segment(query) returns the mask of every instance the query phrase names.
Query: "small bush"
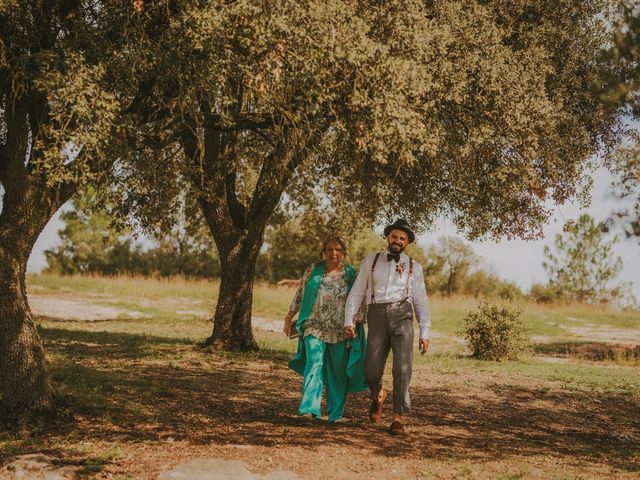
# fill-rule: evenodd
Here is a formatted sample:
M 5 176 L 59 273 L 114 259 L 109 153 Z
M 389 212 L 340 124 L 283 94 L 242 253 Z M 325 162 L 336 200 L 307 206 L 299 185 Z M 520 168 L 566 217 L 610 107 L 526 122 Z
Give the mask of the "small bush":
M 560 286 L 552 284 L 542 285 L 544 284 L 535 283 L 530 290 L 529 297 L 539 303 L 552 303 L 566 300 L 564 291 Z
M 506 305 L 492 305 L 482 301 L 477 311 L 468 312 L 464 320 L 464 328 L 461 333 L 472 351 L 472 357 L 482 360 L 494 360 L 499 361 L 504 359 L 515 360 L 524 351 L 529 350 L 529 340 L 527 332 L 520 318 L 521 312 Z

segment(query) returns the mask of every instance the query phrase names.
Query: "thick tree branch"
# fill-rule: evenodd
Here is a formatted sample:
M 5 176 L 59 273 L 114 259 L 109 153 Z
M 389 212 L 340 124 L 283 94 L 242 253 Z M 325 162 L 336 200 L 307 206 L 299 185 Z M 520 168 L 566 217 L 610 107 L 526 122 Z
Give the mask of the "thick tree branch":
M 236 228 L 227 211 L 226 199 L 225 171 L 221 164 L 223 160 L 223 151 L 226 147 L 224 135 L 205 127 L 204 146 L 199 142 L 195 120 L 191 119 L 185 123 L 180 134 L 180 143 L 183 149 L 187 162 L 187 174 L 197 193 L 197 198 L 211 232 L 219 246 L 227 244 L 230 238 L 235 238 Z
M 5 157 L 5 153 L 4 155 L 5 150 L 4 146 L 0 145 L 0 182 L 3 186 L 7 184 L 9 179 L 8 177 L 7 164 Z
M 5 67 L 0 67 L 0 91 L 7 96 L 10 89 L 10 70 Z M 0 61 L 2 61 L 2 52 L 0 52 Z M 2 41 L 0 38 L 0 45 Z
M 265 221 L 275 208 L 280 200 L 289 180 L 295 171 L 308 155 L 320 142 L 326 132 L 326 125 L 321 125 L 297 148 L 293 147 L 288 143 L 294 144 L 298 142 L 296 138 L 297 133 L 287 128 L 288 132 L 279 143 L 270 156 L 265 160 L 254 193 L 248 216 L 249 223 Z
M 6 103 L 6 142 L 3 149 L 5 154 L 1 157 L 5 159 L 0 163 L 5 191 L 20 187 L 26 178 L 25 161 L 28 139 L 28 110 L 23 99 L 9 100 Z
M 28 117 L 32 138 L 31 143 L 35 144 L 37 139 L 40 137 L 41 125 L 49 123 L 49 105 L 45 93 L 41 92 L 33 92 L 29 97 L 27 101 L 28 107 Z M 75 128 L 77 123 L 75 118 L 72 118 L 67 127 L 71 129 Z M 33 159 L 34 151 L 32 147 L 29 160 Z
M 207 121 L 210 127 L 220 132 L 237 132 L 245 130 L 258 130 L 267 129 L 272 127 L 277 124 L 275 117 L 266 116 L 262 116 L 254 114 L 247 114 L 243 115 L 239 114 L 229 119 L 216 114 L 209 114 L 207 117 Z
M 236 191 L 237 173 L 237 165 L 234 158 L 229 161 L 230 169 L 225 178 L 225 184 L 227 203 L 230 216 L 237 228 L 241 230 L 246 227 L 246 207 L 238 200 Z
M 151 109 L 149 105 L 149 100 L 151 97 L 158 78 L 156 74 L 152 74 L 146 79 L 141 82 L 140 85 L 129 106 L 125 109 L 124 114 L 133 114 L 137 115 L 142 123 L 148 123 L 151 114 L 157 110 L 155 109 Z

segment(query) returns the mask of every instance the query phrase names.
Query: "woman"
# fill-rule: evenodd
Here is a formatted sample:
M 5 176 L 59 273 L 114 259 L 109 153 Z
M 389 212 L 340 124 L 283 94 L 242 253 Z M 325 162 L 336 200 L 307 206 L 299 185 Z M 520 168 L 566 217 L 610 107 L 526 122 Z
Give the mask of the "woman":
M 345 305 L 347 296 L 356 276 L 355 268 L 342 262 L 347 254 L 344 241 L 336 234 L 325 238 L 320 256 L 321 261 L 313 264 L 306 269 L 285 320 L 284 331 L 288 336 L 294 327 L 300 334 L 297 353 L 289 363 L 290 368 L 304 376 L 302 397 L 299 409 L 300 416 L 310 414 L 317 418 L 321 417 L 320 409 L 323 385 L 326 385 L 327 397 L 328 420 L 331 424 L 342 419 L 346 401 L 347 392 L 367 390 L 364 378 L 364 353 L 366 348 L 363 324 L 358 324 L 356 339 L 348 342 L 343 332 Z M 293 328 L 292 319 L 299 310 L 300 314 Z

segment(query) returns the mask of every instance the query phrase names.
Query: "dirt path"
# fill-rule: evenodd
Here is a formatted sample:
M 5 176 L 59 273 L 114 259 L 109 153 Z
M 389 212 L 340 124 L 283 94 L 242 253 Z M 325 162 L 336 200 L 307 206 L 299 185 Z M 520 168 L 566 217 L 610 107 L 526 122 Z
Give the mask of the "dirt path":
M 78 478 L 205 479 L 204 471 L 224 472 L 214 465 L 226 465 L 233 471 L 246 471 L 247 478 L 374 479 L 570 479 L 639 479 L 640 464 L 640 397 L 569 386 L 561 381 L 545 381 L 515 372 L 496 373 L 489 370 L 450 369 L 435 362 L 415 366 L 412 384 L 413 412 L 406 437 L 389 436 L 390 404 L 380 425 L 368 422 L 368 393 L 364 392 L 349 396 L 346 422 L 334 425 L 297 416 L 301 378 L 286 367 L 289 353 L 266 350 L 257 355 L 203 354 L 188 341 L 141 334 L 66 329 L 65 322 L 43 320 L 42 334 L 60 396 L 71 394 L 69 410 L 75 413 L 74 419 L 12 447 L 12 455 L 39 452 L 79 471 Z M 100 305 L 88 299 L 57 299 L 31 295 L 32 310 L 49 318 L 76 319 L 93 322 L 123 316 L 132 318 L 144 312 Z M 282 322 L 265 319 L 253 319 L 256 329 L 279 332 Z M 172 308 L 200 317 L 196 304 L 172 299 Z M 385 378 L 390 388 L 390 371 Z
M 150 316 L 138 311 L 111 306 L 100 305 L 83 299 L 64 299 L 52 297 L 29 295 L 29 304 L 33 313 L 37 316 L 41 316 L 61 320 L 74 320 L 93 321 L 110 320 L 120 318 L 150 318 Z
M 255 476 L 285 471 L 306 479 L 352 478 L 356 479 L 569 478 L 637 478 L 640 467 L 640 398 L 565 388 L 564 384 L 489 372 L 453 372 L 416 364 L 412 390 L 414 409 L 407 437 L 391 437 L 386 430 L 391 419 L 388 404 L 381 424 L 372 424 L 367 419 L 368 395 L 364 392 L 350 396 L 346 413 L 349 421 L 335 425 L 296 416 L 302 379 L 285 367 L 289 354 L 266 351 L 258 355 L 203 354 L 179 340 L 147 338 L 135 349 L 125 334 L 57 331 L 54 341 L 47 340 L 47 350 L 67 360 L 53 368 L 60 389 L 74 389 L 76 420 L 29 443 L 25 448 L 54 455 L 59 462 L 83 467 L 81 478 L 119 478 L 152 479 L 196 460 L 238 460 Z

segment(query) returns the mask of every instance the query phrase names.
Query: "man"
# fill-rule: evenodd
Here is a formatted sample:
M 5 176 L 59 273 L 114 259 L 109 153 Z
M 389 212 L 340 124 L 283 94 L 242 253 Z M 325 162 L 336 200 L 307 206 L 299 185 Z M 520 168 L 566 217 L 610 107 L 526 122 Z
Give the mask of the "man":
M 391 434 L 403 434 L 405 430 L 403 423 L 403 416 L 411 413 L 409 386 L 412 370 L 414 333 L 413 328 L 413 316 L 414 310 L 420 328 L 418 346 L 421 354 L 426 353 L 429 343 L 430 316 L 422 267 L 404 253 L 406 247 L 415 241 L 415 235 L 405 220 L 399 219 L 384 229 L 388 244 L 386 252 L 369 255 L 363 261 L 346 303 L 345 312 L 345 334 L 352 338 L 356 335 L 352 320 L 364 299 L 367 305 L 368 338 L 365 359 L 365 378 L 371 394 L 370 420 L 376 423 L 382 417 L 382 406 L 388 394 L 382 387 L 382 378 L 389 351 L 393 350 L 393 401 L 394 419 L 389 429 Z

